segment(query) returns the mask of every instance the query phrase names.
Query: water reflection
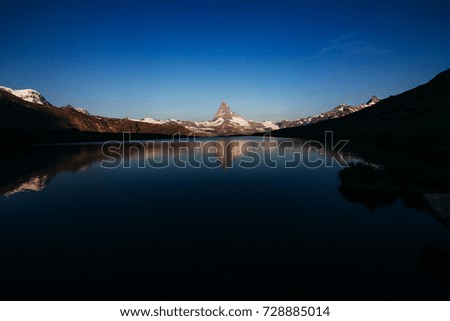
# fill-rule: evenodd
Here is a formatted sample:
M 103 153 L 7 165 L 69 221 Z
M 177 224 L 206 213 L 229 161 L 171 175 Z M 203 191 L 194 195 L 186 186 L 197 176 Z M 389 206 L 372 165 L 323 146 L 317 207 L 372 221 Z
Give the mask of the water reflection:
M 218 167 L 180 168 L 169 162 L 169 166 L 161 169 L 138 168 L 142 160 L 187 159 L 194 142 L 177 142 L 169 155 L 162 140 L 142 148 L 140 144 L 131 144 L 118 151 L 121 158 L 128 159 L 128 167 L 109 169 L 99 166 L 104 158 L 100 145 L 43 146 L 3 154 L 0 164 L 0 193 L 6 197 L 0 197 L 0 251 L 3 263 L 0 267 L 0 299 L 127 299 L 131 300 L 232 299 L 310 300 L 355 299 L 449 299 L 450 293 L 444 286 L 447 282 L 440 266 L 446 264 L 450 241 L 449 229 L 429 216 L 398 203 L 404 196 L 397 179 L 375 171 L 389 169 L 366 162 L 366 167 L 355 165 L 343 170 L 335 161 L 334 166 L 311 169 L 303 164 L 292 168 L 267 166 L 260 162 L 252 171 L 236 165 L 247 158 L 241 147 L 247 142 L 261 141 L 261 138 L 229 138 L 216 140 L 210 153 L 217 161 Z M 314 144 L 295 139 L 292 148 L 274 158 L 278 165 L 293 159 L 294 152 L 306 153 Z M 347 163 L 356 164 L 364 159 L 354 150 L 347 150 L 341 156 Z M 312 147 L 315 159 L 324 159 L 334 154 Z M 445 199 L 431 197 L 434 208 L 445 208 Z M 264 153 L 275 156 L 262 147 L 254 150 L 262 160 Z M 374 197 L 378 186 L 387 193 Z M 236 140 L 235 148 L 227 149 L 226 144 Z M 201 148 L 209 142 L 199 141 Z M 196 156 L 206 156 L 197 150 Z
M 36 176 L 32 177 L 27 181 L 20 184 L 16 187 L 9 191 L 7 191 L 2 195 L 6 196 L 10 196 L 17 193 L 31 191 L 38 192 L 43 190 L 46 186 L 49 176 L 45 175 L 41 176 Z
M 393 205 L 400 199 L 405 207 L 429 212 L 445 224 L 450 224 L 448 206 L 442 206 L 441 202 L 434 202 L 433 194 L 428 193 L 428 199 L 421 195 L 425 193 L 420 189 L 425 184 L 413 186 L 394 175 L 382 166 L 364 160 L 363 155 L 370 155 L 365 148 L 347 148 L 339 153 L 314 142 L 298 139 L 282 139 L 268 140 L 264 138 L 219 138 L 214 140 L 208 139 L 177 141 L 161 140 L 146 142 L 137 141 L 125 144 L 111 144 L 102 148 L 102 144 L 86 145 L 67 145 L 30 147 L 25 150 L 7 151 L 6 155 L 0 159 L 0 194 L 7 197 L 22 192 L 39 192 L 44 190 L 55 176 L 64 172 L 74 173 L 86 170 L 94 164 L 100 163 L 104 168 L 118 168 L 145 167 L 149 165 L 156 167 L 201 167 L 206 165 L 212 168 L 220 168 L 225 171 L 241 164 L 236 164 L 236 160 L 245 159 L 250 166 L 267 166 L 277 168 L 286 168 L 286 164 L 295 163 L 295 154 L 304 155 L 306 159 L 333 159 L 337 161 L 331 164 L 338 167 L 350 164 L 339 171 L 338 192 L 350 203 L 361 203 L 370 210 L 374 210 Z M 307 167 L 315 161 L 294 164 Z M 114 160 L 112 163 L 110 151 L 114 151 Z M 252 162 L 248 159 L 250 155 L 257 159 Z
M 314 168 L 339 166 L 344 167 L 353 161 L 352 154 L 335 148 L 331 143 L 331 147 L 316 141 L 265 138 L 248 139 L 242 138 L 221 138 L 209 140 L 203 139 L 192 139 L 184 141 L 150 141 L 144 142 L 136 141 L 124 143 L 119 142 L 103 146 L 104 160 L 101 165 L 106 168 L 130 167 L 134 160 L 134 166 L 141 168 L 147 167 L 162 168 L 172 166 L 184 168 L 188 167 L 195 168 L 203 167 L 212 168 L 221 167 L 225 169 L 234 167 L 251 168 L 262 166 L 277 168 L 292 168 L 299 167 Z M 235 163 L 236 158 L 241 160 Z
M 25 150 L 9 150 L 5 151 L 5 155 L 0 159 L 0 195 L 9 196 L 20 192 L 33 191 L 35 192 L 44 190 L 53 178 L 59 174 L 65 172 L 74 173 L 85 170 L 94 163 L 102 160 L 102 153 L 98 146 L 74 146 L 68 146 L 30 147 Z
M 203 167 L 229 169 L 239 165 L 234 162 L 238 159 L 244 159 L 246 168 L 261 166 L 279 167 L 285 168 L 287 163 L 293 167 L 314 165 L 319 160 L 335 158 L 336 162 L 333 166 L 345 165 L 359 159 L 349 152 L 338 153 L 332 150 L 328 150 L 307 141 L 297 139 L 293 140 L 276 139 L 270 143 L 263 139 L 255 138 L 248 139 L 236 138 L 222 138 L 224 139 L 188 141 L 171 141 L 163 140 L 147 142 L 137 142 L 121 145 L 112 143 L 102 149 L 102 145 L 67 145 L 30 147 L 25 150 L 7 151 L 6 155 L 0 159 L 0 171 L 1 175 L 0 188 L 0 195 L 9 196 L 22 192 L 32 191 L 37 192 L 44 190 L 53 178 L 59 174 L 65 172 L 74 173 L 85 170 L 94 164 L 99 163 L 106 168 L 116 168 L 145 167 L 149 166 L 162 168 L 171 166 L 184 167 Z M 301 155 L 305 158 L 304 163 L 299 163 L 297 155 Z

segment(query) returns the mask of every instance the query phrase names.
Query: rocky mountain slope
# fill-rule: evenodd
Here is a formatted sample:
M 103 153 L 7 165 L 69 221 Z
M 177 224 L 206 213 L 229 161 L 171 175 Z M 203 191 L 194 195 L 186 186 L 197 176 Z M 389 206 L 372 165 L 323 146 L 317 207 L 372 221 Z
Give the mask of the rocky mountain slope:
M 128 132 L 138 134 L 152 134 L 171 135 L 175 133 L 179 133 L 183 135 L 187 135 L 191 133 L 180 125 L 174 124 L 151 124 L 133 121 L 126 119 L 110 118 L 91 115 L 87 112 L 81 109 L 76 109 L 70 106 L 62 107 L 56 107 L 47 102 L 43 96 L 34 91 L 17 91 L 4 89 L 0 88 L 0 130 L 1 138 L 5 140 L 14 139 L 19 137 L 33 141 L 38 140 L 37 136 L 56 136 L 69 133 L 73 136 L 79 133 L 89 133 L 104 134 Z

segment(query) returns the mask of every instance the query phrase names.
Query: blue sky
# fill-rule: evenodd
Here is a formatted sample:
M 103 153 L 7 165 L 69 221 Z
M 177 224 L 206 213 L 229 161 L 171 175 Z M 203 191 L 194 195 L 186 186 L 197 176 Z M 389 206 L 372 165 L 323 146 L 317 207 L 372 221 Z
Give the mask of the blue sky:
M 432 1 L 416 4 L 409 1 L 372 1 L 366 4 L 359 1 L 177 1 L 118 1 L 98 2 L 68 1 L 2 2 L 0 61 L 0 84 L 16 89 L 33 88 L 39 91 L 51 102 L 59 106 L 69 104 L 86 108 L 92 113 L 115 117 L 144 117 L 201 120 L 212 118 L 221 101 L 225 99 L 234 110 L 247 118 L 259 120 L 278 120 L 306 116 L 327 110 L 341 103 L 360 104 L 375 94 L 381 98 L 396 94 L 426 82 L 436 74 L 450 67 L 450 20 L 448 16 L 450 5 Z

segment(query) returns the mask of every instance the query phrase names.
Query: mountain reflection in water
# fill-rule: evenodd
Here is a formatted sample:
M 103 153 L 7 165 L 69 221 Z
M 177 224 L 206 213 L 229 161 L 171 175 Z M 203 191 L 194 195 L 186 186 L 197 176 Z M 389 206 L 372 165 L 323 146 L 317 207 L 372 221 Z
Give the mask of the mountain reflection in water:
M 98 143 L 90 144 L 49 145 L 29 147 L 25 150 L 8 150 L 5 156 L 0 159 L 0 171 L 2 179 L 0 183 L 0 195 L 9 196 L 17 193 L 31 191 L 38 192 L 44 190 L 54 176 L 64 172 L 75 173 L 85 170 L 94 164 L 109 160 L 113 154 L 109 154 L 106 147 L 102 150 L 102 145 Z M 195 142 L 190 140 L 174 142 L 166 140 L 158 140 L 149 142 L 141 141 L 121 145 L 113 143 L 107 144 L 114 147 L 114 155 L 117 161 L 112 163 L 104 162 L 106 168 L 126 167 L 130 166 L 130 162 L 139 167 L 150 166 L 148 160 L 158 160 L 154 164 L 162 164 L 161 159 L 171 157 L 183 155 L 194 156 L 198 160 L 203 158 L 203 164 L 211 164 L 210 168 L 219 167 L 225 170 L 233 167 L 233 161 L 244 156 L 243 151 L 250 150 L 260 154 L 269 150 L 263 147 L 263 141 L 255 150 L 254 145 L 244 147 L 245 143 L 262 141 L 261 139 L 224 138 L 222 139 L 199 139 Z M 286 153 L 299 152 L 305 154 L 312 145 L 300 139 L 288 140 L 294 144 L 285 147 Z M 352 153 L 344 152 L 341 154 L 348 163 L 356 160 Z M 312 149 L 316 157 L 324 157 L 325 150 Z M 188 158 L 179 158 L 187 162 L 187 167 L 196 162 L 189 163 Z M 165 166 L 177 165 L 169 160 Z M 208 156 L 201 153 L 206 150 L 208 146 Z M 276 141 L 284 141 L 284 139 L 276 139 Z M 213 158 L 216 162 L 206 158 Z

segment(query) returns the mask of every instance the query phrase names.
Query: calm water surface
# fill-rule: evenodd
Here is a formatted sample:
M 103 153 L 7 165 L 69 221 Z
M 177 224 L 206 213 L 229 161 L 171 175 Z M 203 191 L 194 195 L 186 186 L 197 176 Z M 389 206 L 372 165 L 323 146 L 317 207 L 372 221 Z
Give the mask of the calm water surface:
M 400 201 L 375 208 L 356 201 L 350 202 L 339 191 L 339 165 L 311 169 L 301 166 L 294 168 L 270 168 L 262 164 L 251 170 L 232 166 L 245 156 L 236 153 L 217 155 L 223 165 L 216 168 L 179 168 L 172 164 L 165 168 L 139 168 L 139 157 L 131 152 L 130 168 L 104 168 L 99 164 L 102 160 L 101 145 L 37 147 L 18 152 L 5 152 L 1 159 L 0 194 L 0 299 L 116 299 L 121 300 L 148 299 L 262 299 L 266 300 L 391 299 L 450 299 L 449 283 L 440 271 L 450 252 L 450 231 L 447 226 L 423 210 L 404 207 Z M 344 158 L 351 162 L 355 156 L 347 153 Z M 244 143 L 247 138 L 229 138 Z

